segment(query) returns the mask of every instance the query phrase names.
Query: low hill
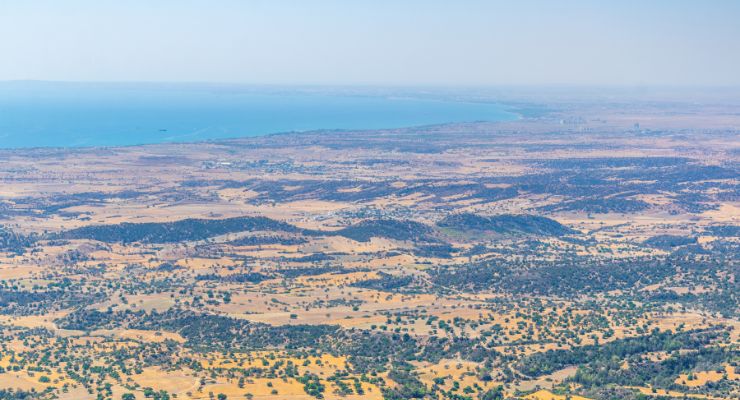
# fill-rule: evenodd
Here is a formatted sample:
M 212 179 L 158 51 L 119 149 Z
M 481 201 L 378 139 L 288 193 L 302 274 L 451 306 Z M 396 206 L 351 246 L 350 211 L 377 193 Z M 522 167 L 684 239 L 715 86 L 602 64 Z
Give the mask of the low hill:
M 544 217 L 531 215 L 522 215 L 506 214 L 488 217 L 469 213 L 451 214 L 437 223 L 438 226 L 461 231 L 488 231 L 503 234 L 517 234 L 547 236 L 562 236 L 574 232 L 573 230 L 552 219 Z
M 60 233 L 57 238 L 66 239 L 88 239 L 111 243 L 130 243 L 134 242 L 149 243 L 172 243 L 186 241 L 195 241 L 230 233 L 252 231 L 269 231 L 298 232 L 302 230 L 292 225 L 264 217 L 237 217 L 224 219 L 186 219 L 172 222 L 160 223 L 124 223 L 112 225 L 99 225 L 83 227 Z
M 377 220 L 367 220 L 334 232 L 333 234 L 345 237 L 362 242 L 367 242 L 373 237 L 379 237 L 398 240 L 429 241 L 436 241 L 432 236 L 433 231 L 431 227 L 418 222 L 407 220 L 375 219 Z
M 659 235 L 650 238 L 644 241 L 643 244 L 652 247 L 660 249 L 669 250 L 677 247 L 689 245 L 697 243 L 697 238 L 693 237 L 680 236 L 676 235 Z

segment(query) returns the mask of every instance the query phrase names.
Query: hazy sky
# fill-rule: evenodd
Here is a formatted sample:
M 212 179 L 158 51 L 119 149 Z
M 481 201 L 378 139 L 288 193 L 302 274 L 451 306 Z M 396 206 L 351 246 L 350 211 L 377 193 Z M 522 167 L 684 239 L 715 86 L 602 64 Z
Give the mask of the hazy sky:
M 740 85 L 740 1 L 624 0 L 603 1 L 349 0 L 233 0 L 190 1 L 186 0 L 0 0 L 0 80 L 147 81 L 189 81 L 287 84 L 476 85 L 567 84 L 590 85 Z

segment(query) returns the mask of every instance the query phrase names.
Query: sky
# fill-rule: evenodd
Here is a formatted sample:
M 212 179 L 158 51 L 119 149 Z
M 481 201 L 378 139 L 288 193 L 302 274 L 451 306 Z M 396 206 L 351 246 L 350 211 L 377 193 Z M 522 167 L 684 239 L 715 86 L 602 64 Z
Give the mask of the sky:
M 740 0 L 716 0 L 510 1 L 480 0 L 125 0 L 0 0 L 0 80 L 223 82 L 258 84 L 483 86 L 496 85 L 595 85 L 740 86 Z

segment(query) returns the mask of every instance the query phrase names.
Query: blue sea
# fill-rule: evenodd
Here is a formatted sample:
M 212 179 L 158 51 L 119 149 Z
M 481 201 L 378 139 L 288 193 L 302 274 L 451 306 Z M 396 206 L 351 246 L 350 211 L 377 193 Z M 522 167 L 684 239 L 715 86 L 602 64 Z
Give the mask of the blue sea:
M 189 142 L 263 135 L 274 133 L 331 129 L 346 129 L 353 130 L 407 127 L 457 122 L 514 120 L 517 115 L 507 111 L 504 106 L 494 103 L 453 101 L 431 96 L 395 95 L 368 90 L 338 91 L 315 89 L 268 88 L 222 85 L 170 84 L 96 84 L 29 82 L 2 82 L 0 86 L 0 148 L 110 146 L 118 146 L 170 142 Z

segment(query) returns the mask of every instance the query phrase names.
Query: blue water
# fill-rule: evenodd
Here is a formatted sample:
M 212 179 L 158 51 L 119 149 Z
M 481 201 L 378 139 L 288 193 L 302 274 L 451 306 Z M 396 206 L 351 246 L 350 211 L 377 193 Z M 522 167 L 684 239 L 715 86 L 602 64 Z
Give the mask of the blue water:
M 0 82 L 0 148 L 110 146 L 171 142 L 187 142 L 262 135 L 271 133 L 325 129 L 368 129 L 395 128 L 455 122 L 512 120 L 518 118 L 498 104 L 461 102 L 359 93 L 339 94 L 318 90 L 265 89 L 219 85 L 74 84 L 28 82 Z

